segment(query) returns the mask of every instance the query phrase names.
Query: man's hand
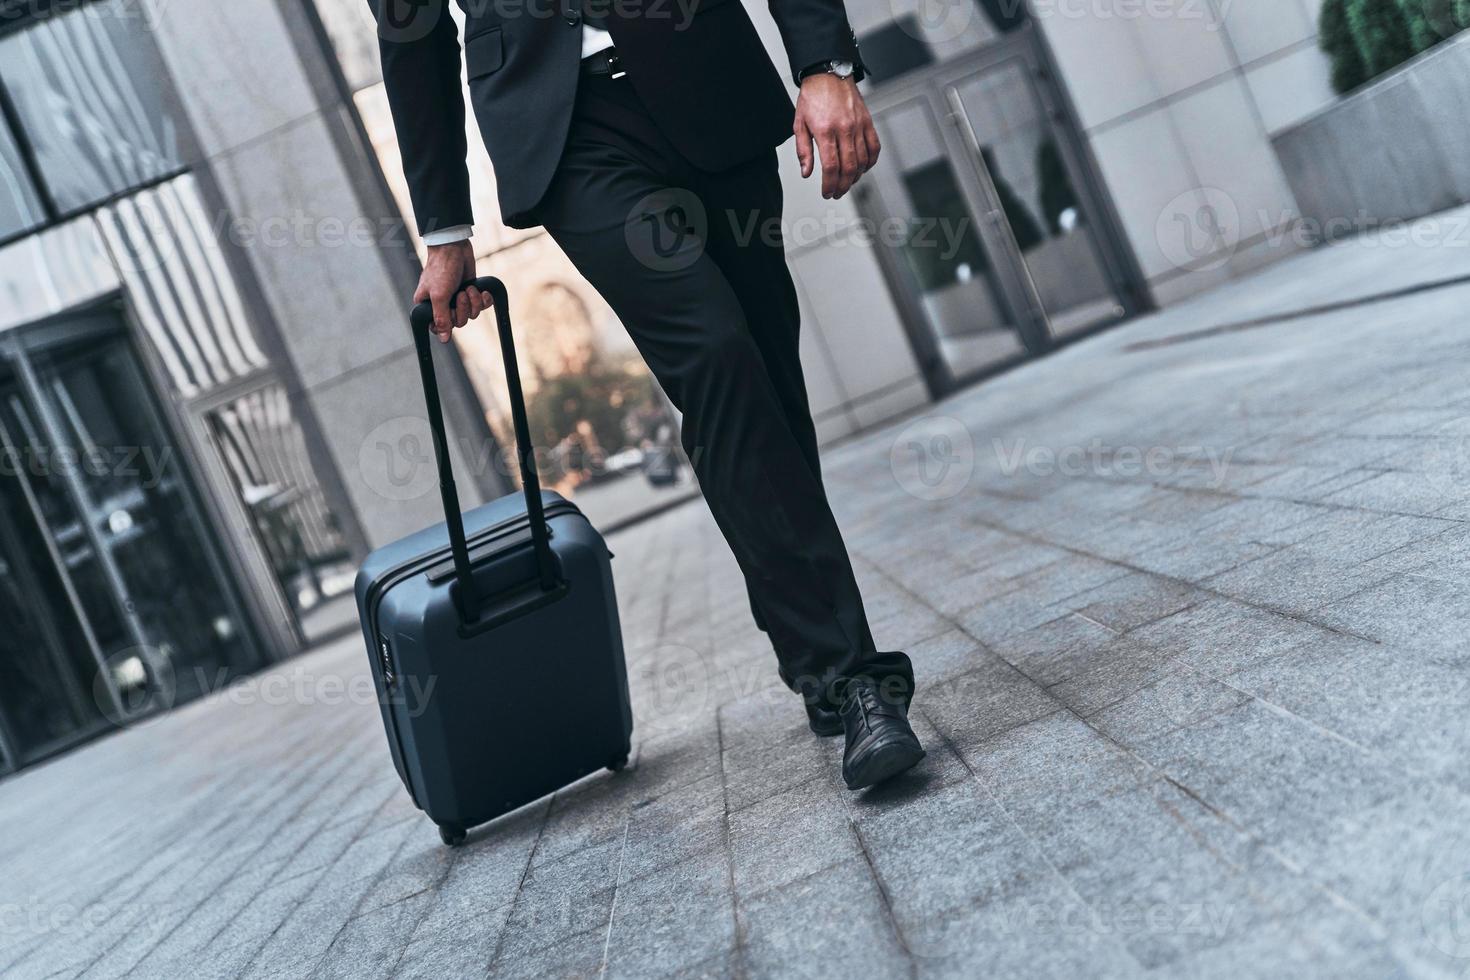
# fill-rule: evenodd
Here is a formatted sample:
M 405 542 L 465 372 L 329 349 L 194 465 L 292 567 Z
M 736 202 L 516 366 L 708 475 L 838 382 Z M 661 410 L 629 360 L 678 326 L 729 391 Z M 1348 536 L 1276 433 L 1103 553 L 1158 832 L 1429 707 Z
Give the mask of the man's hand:
M 451 244 L 429 247 L 423 273 L 414 296 L 414 303 L 429 301 L 433 309 L 433 333 L 444 344 L 450 340 L 452 329 L 462 326 L 493 306 L 491 297 L 472 286 L 460 291 L 460 286 L 476 276 L 476 266 L 474 252 L 469 240 Z
M 813 171 L 813 141 L 820 156 L 822 171 L 822 194 L 824 198 L 839 199 L 876 163 L 881 149 L 879 138 L 868 110 L 854 80 L 840 78 L 830 73 L 812 74 L 802 81 L 796 108 L 794 128 L 797 152 L 803 177 L 809 177 Z

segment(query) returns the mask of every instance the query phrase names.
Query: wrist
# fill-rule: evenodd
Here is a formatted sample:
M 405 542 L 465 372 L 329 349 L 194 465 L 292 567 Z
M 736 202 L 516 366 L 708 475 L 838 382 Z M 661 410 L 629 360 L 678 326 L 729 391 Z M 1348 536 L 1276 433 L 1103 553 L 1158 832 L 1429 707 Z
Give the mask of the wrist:
M 793 71 L 794 80 L 799 88 L 810 77 L 822 75 L 831 75 L 841 79 L 850 79 L 855 82 L 861 82 L 867 75 L 867 71 L 856 49 L 855 37 L 852 41 L 850 53 L 845 51 L 835 57 L 811 63 Z
M 805 93 L 835 92 L 845 87 L 850 86 L 855 89 L 857 84 L 852 77 L 843 78 L 831 73 L 814 73 L 803 78 L 800 83 L 800 92 Z
M 426 246 L 433 247 L 454 244 L 468 240 L 473 237 L 473 226 L 468 224 L 462 224 L 424 232 L 421 237 Z

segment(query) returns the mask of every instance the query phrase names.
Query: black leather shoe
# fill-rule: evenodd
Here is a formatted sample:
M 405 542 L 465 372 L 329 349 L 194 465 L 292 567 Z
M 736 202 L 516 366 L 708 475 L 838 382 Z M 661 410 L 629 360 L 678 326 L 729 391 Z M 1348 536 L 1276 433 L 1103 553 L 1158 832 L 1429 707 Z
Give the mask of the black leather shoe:
M 822 737 L 829 737 L 843 734 L 844 728 L 842 718 L 839 712 L 830 710 L 823 704 L 816 704 L 809 703 L 805 704 L 810 730 L 816 735 Z
M 846 746 L 843 763 L 843 776 L 849 790 L 858 790 L 875 785 L 913 767 L 925 756 L 925 752 L 907 720 L 906 705 L 889 703 L 881 696 L 877 686 L 868 678 L 857 678 L 848 682 L 840 712 L 846 736 Z

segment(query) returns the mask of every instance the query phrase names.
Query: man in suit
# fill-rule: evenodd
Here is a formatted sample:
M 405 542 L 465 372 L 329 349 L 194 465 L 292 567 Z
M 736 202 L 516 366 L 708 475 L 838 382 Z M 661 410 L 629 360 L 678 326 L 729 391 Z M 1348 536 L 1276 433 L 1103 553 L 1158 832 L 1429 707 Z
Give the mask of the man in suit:
M 868 787 L 912 767 L 925 754 L 906 719 L 915 681 L 907 655 L 877 651 L 848 555 L 826 498 L 798 350 L 799 310 L 781 239 L 782 191 L 775 148 L 793 135 L 804 178 L 820 163 L 823 197 L 840 199 L 879 157 L 880 142 L 856 84 L 865 73 L 841 0 L 769 0 L 800 93 L 795 106 L 739 0 L 459 0 L 467 16 L 464 47 L 472 106 L 495 169 L 503 221 L 515 228 L 541 224 L 620 318 L 668 395 L 684 414 L 682 440 L 714 517 L 745 574 L 752 610 L 776 650 L 782 679 L 803 697 L 814 733 L 847 736 L 842 772 L 850 789 Z M 384 79 L 417 221 L 429 253 L 415 301 L 431 300 L 440 341 L 488 308 L 489 298 L 461 285 L 474 276 L 459 33 L 444 0 L 369 0 L 378 19 Z

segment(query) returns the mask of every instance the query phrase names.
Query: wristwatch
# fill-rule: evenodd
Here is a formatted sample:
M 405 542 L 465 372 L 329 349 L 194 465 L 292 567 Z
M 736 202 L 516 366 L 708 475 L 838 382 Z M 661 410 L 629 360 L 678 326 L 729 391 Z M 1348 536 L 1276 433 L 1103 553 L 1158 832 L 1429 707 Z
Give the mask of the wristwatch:
M 832 74 L 843 80 L 854 76 L 856 72 L 856 66 L 852 61 L 830 60 L 817 63 L 807 67 L 798 73 L 797 79 L 798 85 L 808 77 L 818 74 Z

